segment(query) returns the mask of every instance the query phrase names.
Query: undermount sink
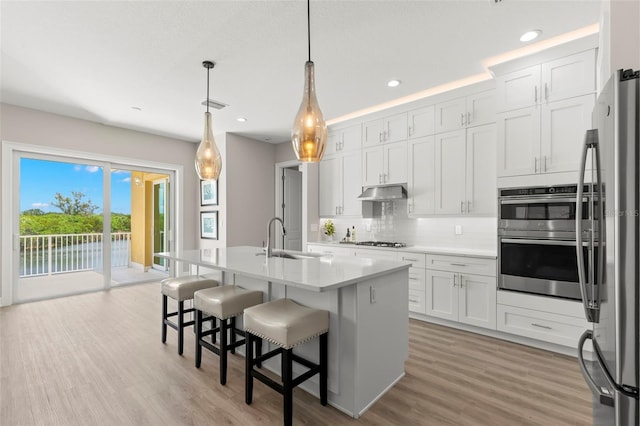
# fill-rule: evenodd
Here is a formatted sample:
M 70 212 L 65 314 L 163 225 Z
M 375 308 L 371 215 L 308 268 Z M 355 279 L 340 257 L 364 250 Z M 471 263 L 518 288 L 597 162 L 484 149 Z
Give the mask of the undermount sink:
M 293 253 L 279 250 L 280 251 L 274 251 L 271 253 L 271 257 L 275 257 L 289 259 L 295 259 L 299 260 L 304 259 L 312 259 L 317 258 L 322 256 L 319 254 L 296 252 Z M 256 253 L 257 256 L 265 256 L 264 252 Z

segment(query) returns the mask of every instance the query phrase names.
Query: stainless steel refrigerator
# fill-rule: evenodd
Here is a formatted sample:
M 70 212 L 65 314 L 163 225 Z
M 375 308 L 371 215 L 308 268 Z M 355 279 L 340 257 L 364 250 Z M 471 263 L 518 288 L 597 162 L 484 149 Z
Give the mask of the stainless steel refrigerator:
M 582 295 L 586 315 L 593 328 L 585 331 L 578 344 L 579 361 L 583 375 L 594 396 L 593 405 L 594 425 L 636 426 L 640 424 L 638 393 L 639 381 L 640 321 L 639 317 L 640 243 L 640 224 L 639 220 L 640 186 L 639 94 L 640 76 L 638 71 L 620 70 L 614 74 L 601 92 L 593 112 L 593 129 L 587 132 L 582 158 L 581 182 L 578 183 L 577 210 L 582 211 L 582 191 L 594 191 L 589 213 L 582 217 L 592 217 L 587 221 L 576 220 L 578 262 Z M 594 362 L 586 362 L 583 356 L 584 343 L 589 340 L 593 343 Z M 596 185 L 584 187 L 585 171 Z M 589 249 L 584 256 L 581 240 L 588 241 Z

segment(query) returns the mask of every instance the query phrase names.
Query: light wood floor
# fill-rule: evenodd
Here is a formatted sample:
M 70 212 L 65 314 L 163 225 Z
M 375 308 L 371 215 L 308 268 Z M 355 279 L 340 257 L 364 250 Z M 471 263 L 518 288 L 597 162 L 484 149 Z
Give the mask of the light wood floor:
M 145 284 L 102 292 L 0 308 L 0 425 L 281 425 L 281 396 L 259 382 L 255 383 L 253 405 L 244 404 L 243 358 L 231 355 L 227 386 L 219 386 L 218 358 L 204 350 L 201 370 L 194 367 L 192 333 L 186 333 L 184 357 L 177 356 L 176 333 L 170 329 L 166 346 L 160 342 L 160 284 Z M 486 337 L 410 320 L 410 357 L 406 364 L 406 376 L 357 421 L 330 407 L 322 407 L 316 398 L 297 388 L 294 397 L 294 423 L 302 425 L 545 425 L 591 425 L 591 397 L 575 359 Z

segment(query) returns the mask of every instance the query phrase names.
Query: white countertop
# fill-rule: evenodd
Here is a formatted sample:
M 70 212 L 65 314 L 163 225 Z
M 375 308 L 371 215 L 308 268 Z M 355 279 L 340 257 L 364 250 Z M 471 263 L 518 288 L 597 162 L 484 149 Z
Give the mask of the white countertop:
M 275 257 L 266 258 L 261 247 L 235 247 L 194 250 L 184 250 L 180 252 L 169 252 L 155 253 L 154 256 L 176 260 L 192 264 L 246 276 L 314 291 L 322 292 L 336 289 L 369 279 L 395 272 L 409 267 L 410 263 L 393 261 L 346 257 L 321 256 L 312 258 L 298 259 L 291 259 Z
M 497 258 L 497 254 L 496 250 L 485 249 L 463 248 L 432 246 L 409 246 L 401 248 L 383 247 L 379 247 L 359 245 L 352 243 L 326 242 L 310 242 L 307 244 L 320 245 L 324 245 L 338 247 L 363 249 L 384 250 L 423 253 L 434 254 L 455 255 L 479 257 Z

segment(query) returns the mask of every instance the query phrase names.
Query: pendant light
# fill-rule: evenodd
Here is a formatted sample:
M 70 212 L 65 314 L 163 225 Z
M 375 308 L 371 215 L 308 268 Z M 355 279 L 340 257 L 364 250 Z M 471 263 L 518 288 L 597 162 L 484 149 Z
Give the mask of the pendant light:
M 302 102 L 294 121 L 292 132 L 292 145 L 297 157 L 300 162 L 318 162 L 322 159 L 326 144 L 327 138 L 327 130 L 325 122 L 316 97 L 314 75 L 314 64 L 311 60 L 310 23 L 309 0 L 307 0 L 308 51 L 308 60 L 305 64 L 305 84 Z
M 203 61 L 202 66 L 207 69 L 207 88 L 206 109 L 203 137 L 196 152 L 195 167 L 196 171 L 200 179 L 205 180 L 217 180 L 220 174 L 222 166 L 222 161 L 221 156 L 214 139 L 211 122 L 211 114 L 209 111 L 209 80 L 210 70 L 214 67 L 214 63 L 210 61 Z

